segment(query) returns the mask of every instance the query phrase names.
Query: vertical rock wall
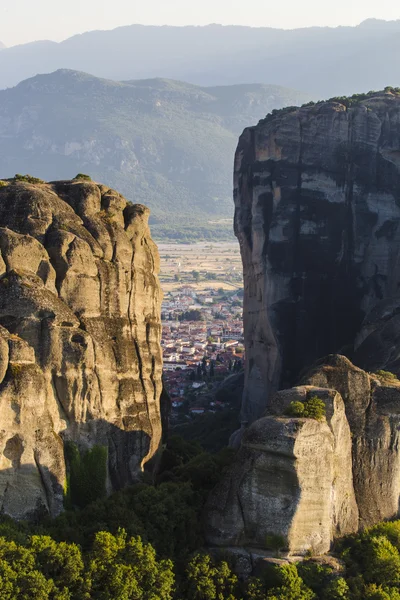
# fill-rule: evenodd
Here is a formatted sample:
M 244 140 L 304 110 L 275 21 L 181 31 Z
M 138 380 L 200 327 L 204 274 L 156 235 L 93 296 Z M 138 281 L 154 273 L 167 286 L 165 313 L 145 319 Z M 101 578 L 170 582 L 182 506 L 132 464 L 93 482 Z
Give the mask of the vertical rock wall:
M 0 501 L 2 511 L 16 517 L 27 517 L 42 511 L 57 514 L 62 508 L 66 478 L 65 443 L 72 440 L 83 451 L 96 445 L 106 446 L 108 459 L 107 484 L 109 491 L 136 481 L 143 464 L 157 451 L 161 437 L 160 400 L 162 362 L 160 342 L 161 330 L 160 316 L 161 294 L 157 277 L 159 266 L 158 252 L 148 230 L 148 209 L 140 205 L 129 205 L 121 195 L 107 187 L 88 182 L 68 181 L 49 184 L 11 183 L 0 189 Z
M 244 321 L 247 364 L 242 416 L 243 422 L 250 422 L 262 415 L 271 394 L 279 388 L 293 385 L 302 369 L 321 357 L 353 344 L 364 318 L 378 303 L 399 293 L 400 271 L 400 96 L 382 92 L 350 108 L 338 102 L 327 102 L 299 109 L 288 109 L 269 116 L 256 127 L 246 129 L 240 139 L 235 160 L 235 231 L 240 243 L 244 272 Z
M 400 383 L 393 377 L 368 373 L 384 368 L 400 375 L 400 94 L 384 92 L 342 102 L 331 101 L 307 107 L 282 109 L 252 128 L 246 129 L 240 139 L 235 160 L 235 231 L 240 243 L 244 274 L 244 321 L 246 356 L 245 386 L 242 405 L 242 429 L 233 441 L 243 438 L 235 463 L 210 496 L 207 514 L 207 539 L 212 546 L 228 548 L 234 553 L 274 555 L 277 543 L 290 555 L 327 552 L 335 538 L 399 515 L 400 497 Z M 285 413 L 291 401 L 302 402 L 316 395 L 325 402 L 327 419 L 317 420 L 288 418 Z M 340 351 L 352 356 L 358 367 L 343 356 L 332 354 Z M 305 367 L 315 366 L 305 375 Z M 290 387 L 301 379 L 300 387 Z

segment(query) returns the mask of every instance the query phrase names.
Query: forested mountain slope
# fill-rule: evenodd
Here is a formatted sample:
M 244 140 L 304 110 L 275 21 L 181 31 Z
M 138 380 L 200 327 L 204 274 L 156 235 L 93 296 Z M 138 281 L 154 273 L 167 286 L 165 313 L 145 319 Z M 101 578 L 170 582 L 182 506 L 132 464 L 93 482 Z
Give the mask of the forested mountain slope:
M 10 177 L 17 173 L 30 173 L 46 180 L 69 178 L 82 171 L 88 173 L 94 178 L 122 191 L 128 199 L 148 205 L 152 211 L 153 224 L 172 225 L 174 230 L 185 225 L 209 227 L 208 221 L 223 217 L 231 219 L 233 215 L 232 190 L 232 162 L 238 136 L 248 122 L 256 122 L 273 108 L 300 103 L 309 99 L 308 95 L 276 86 L 249 85 L 203 88 L 180 82 L 160 79 L 124 82 L 107 81 L 75 71 L 61 70 L 51 74 L 38 76 L 23 82 L 14 88 L 0 92 L 0 172 L 2 177 Z

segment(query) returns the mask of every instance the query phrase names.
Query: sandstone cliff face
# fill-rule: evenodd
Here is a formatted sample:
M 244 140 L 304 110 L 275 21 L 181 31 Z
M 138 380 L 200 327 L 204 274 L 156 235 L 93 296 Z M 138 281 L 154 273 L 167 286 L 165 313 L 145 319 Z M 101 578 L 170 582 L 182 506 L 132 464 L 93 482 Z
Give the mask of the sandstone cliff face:
M 343 399 L 352 437 L 352 465 L 355 495 L 359 511 L 361 527 L 367 527 L 378 522 L 395 517 L 399 514 L 400 500 L 400 382 L 396 380 L 389 382 L 370 375 L 355 366 L 344 357 L 331 356 L 317 364 L 305 378 L 306 384 L 335 389 Z
M 281 549 L 289 555 L 301 556 L 309 552 L 320 554 L 329 551 L 333 540 L 383 520 L 398 516 L 400 503 L 400 383 L 382 381 L 356 367 L 343 356 L 331 355 L 315 366 L 304 379 L 301 386 L 278 392 L 269 404 L 267 415 L 253 423 L 243 434 L 242 444 L 234 464 L 210 496 L 207 509 L 207 538 L 210 545 L 253 554 L 276 551 L 271 542 L 279 535 L 282 539 Z M 314 396 L 324 400 L 327 418 L 320 422 L 310 419 L 287 418 L 283 415 L 292 401 L 302 402 Z
M 157 451 L 161 435 L 159 399 L 161 391 L 160 307 L 161 295 L 157 277 L 159 262 L 157 250 L 151 239 L 147 223 L 148 209 L 140 205 L 129 205 L 121 195 L 107 187 L 88 182 L 72 181 L 47 184 L 12 183 L 0 189 L 0 498 L 1 511 L 21 519 L 43 510 L 56 515 L 62 508 L 66 471 L 64 448 L 66 441 L 73 441 L 83 450 L 94 445 L 106 445 L 108 452 L 107 489 L 117 489 L 136 480 L 143 463 Z
M 355 501 L 352 470 L 350 429 L 346 418 L 343 400 L 335 390 L 324 389 L 314 386 L 304 386 L 278 393 L 270 409 L 276 416 L 268 415 L 256 421 L 245 432 L 235 465 L 212 494 L 208 502 L 207 534 L 209 543 L 216 546 L 239 546 L 273 551 L 268 538 L 278 535 L 282 538 L 282 549 L 293 555 L 303 555 L 310 550 L 318 554 L 328 552 L 333 538 L 356 531 L 358 527 L 358 509 Z M 303 401 L 315 395 L 322 397 L 327 407 L 327 419 L 321 422 L 311 419 L 283 417 L 283 413 L 291 401 Z
M 242 416 L 243 422 L 251 422 L 262 415 L 270 397 L 278 388 L 294 384 L 301 370 L 320 357 L 353 343 L 364 319 L 378 303 L 399 295 L 400 266 L 400 96 L 381 93 L 350 109 L 335 101 L 281 112 L 246 130 L 240 138 L 235 161 L 235 230 L 240 243 L 244 269 L 244 318 L 247 367 Z M 393 347 L 393 333 L 367 322 L 361 339 L 367 344 L 369 335 L 379 335 L 390 365 L 397 359 Z M 362 356 L 372 355 L 369 347 L 364 346 Z
M 244 318 L 246 357 L 246 372 L 242 408 L 243 428 L 231 442 L 242 441 L 236 462 L 209 499 L 207 518 L 208 543 L 251 555 L 270 551 L 271 534 L 281 536 L 289 556 L 328 552 L 333 539 L 400 514 L 400 382 L 370 374 L 381 368 L 400 373 L 400 94 L 378 93 L 349 108 L 339 102 L 328 102 L 309 107 L 281 111 L 242 133 L 235 160 L 235 231 L 240 243 L 244 270 Z M 327 409 L 326 422 L 283 417 L 291 401 L 303 402 L 312 395 L 323 399 Z M 331 352 L 349 352 L 358 366 Z M 305 367 L 316 365 L 304 376 Z

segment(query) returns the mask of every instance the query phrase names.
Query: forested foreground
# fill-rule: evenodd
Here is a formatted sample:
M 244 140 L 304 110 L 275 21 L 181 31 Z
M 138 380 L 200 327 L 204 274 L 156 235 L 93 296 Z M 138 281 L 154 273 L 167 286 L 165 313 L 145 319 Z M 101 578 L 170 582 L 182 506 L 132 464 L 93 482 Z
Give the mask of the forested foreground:
M 400 600 L 400 521 L 378 525 L 359 535 L 345 539 L 334 549 L 337 560 L 332 566 L 322 564 L 310 557 L 301 564 L 285 564 L 271 565 L 257 571 L 257 576 L 243 582 L 232 572 L 229 559 L 215 561 L 204 549 L 201 521 L 205 498 L 233 457 L 229 449 L 213 455 L 204 452 L 198 444 L 175 437 L 170 440 L 163 457 L 157 482 L 142 483 L 107 498 L 101 498 L 85 506 L 85 486 L 81 487 L 80 508 L 68 510 L 58 518 L 31 525 L 4 519 L 0 525 L 0 600 L 28 599 L 41 600 L 167 600 L 171 599 L 186 600 L 337 600 Z

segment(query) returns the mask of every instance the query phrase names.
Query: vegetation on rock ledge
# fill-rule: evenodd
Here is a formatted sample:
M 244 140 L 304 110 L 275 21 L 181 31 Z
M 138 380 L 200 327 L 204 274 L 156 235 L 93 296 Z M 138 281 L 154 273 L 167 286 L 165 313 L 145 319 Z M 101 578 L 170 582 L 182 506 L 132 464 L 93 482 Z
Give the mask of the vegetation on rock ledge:
M 399 383 L 399 381 L 396 375 L 391 372 L 383 370 L 378 370 L 374 375 L 383 383 Z
M 400 95 L 400 87 L 386 86 L 383 91 L 379 91 L 371 90 L 366 93 L 358 93 L 351 96 L 338 96 L 332 97 L 326 100 L 310 101 L 301 105 L 301 107 L 293 106 L 289 106 L 278 109 L 275 109 L 268 113 L 265 118 L 259 121 L 259 124 L 267 123 L 274 119 L 278 115 L 280 116 L 294 112 L 295 112 L 301 108 L 306 108 L 320 105 L 331 102 L 336 102 L 341 104 L 348 108 L 358 106 L 364 101 L 376 96 L 382 95 L 388 93 L 395 95 Z
M 42 179 L 26 174 L 27 175 L 16 174 L 14 177 L 14 181 L 20 182 L 24 182 L 32 184 L 41 184 L 45 183 Z
M 91 182 L 92 180 L 92 179 L 89 175 L 81 173 L 78 173 L 74 178 L 74 180 L 78 180 L 87 181 Z
M 309 418 L 314 419 L 318 421 L 322 421 L 326 415 L 326 408 L 325 403 L 321 399 L 316 396 L 314 396 L 309 399 L 303 402 L 299 401 L 292 401 L 284 413 L 288 416 L 302 418 Z

